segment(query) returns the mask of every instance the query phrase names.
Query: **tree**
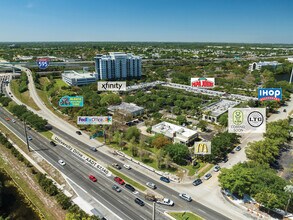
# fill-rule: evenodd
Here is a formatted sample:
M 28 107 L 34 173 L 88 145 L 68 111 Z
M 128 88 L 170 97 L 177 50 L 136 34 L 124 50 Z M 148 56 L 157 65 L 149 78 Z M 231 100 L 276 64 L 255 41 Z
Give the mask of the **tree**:
M 101 99 L 100 102 L 100 103 L 102 106 L 106 106 L 115 104 L 119 104 L 121 103 L 121 99 L 120 99 L 119 95 L 112 93 L 108 94 L 104 94 Z
M 128 141 L 132 139 L 134 136 L 136 143 L 139 139 L 140 135 L 140 130 L 136 127 L 132 127 L 128 128 L 125 134 L 126 141 L 127 139 Z
M 167 155 L 165 157 L 164 162 L 166 169 L 169 169 L 171 167 L 172 159 L 170 155 L 169 154 L 168 152 Z
M 227 127 L 228 125 L 228 115 L 226 112 L 225 114 L 221 115 L 218 120 L 219 124 L 224 127 Z
M 62 209 L 66 210 L 71 206 L 71 202 L 70 198 L 65 195 L 61 192 L 59 192 L 56 197 L 57 202 L 61 205 Z
M 188 123 L 187 122 L 186 117 L 181 115 L 180 115 L 178 116 L 177 116 L 176 120 L 178 121 L 180 125 Z
M 154 136 L 152 141 L 152 145 L 156 148 L 159 149 L 169 144 L 171 144 L 171 141 L 163 135 L 162 134 L 158 134 Z
M 204 121 L 205 120 L 200 120 L 198 124 L 197 123 L 197 127 L 204 131 L 205 131 L 208 125 L 208 122 Z
M 170 144 L 165 147 L 165 150 L 166 154 L 169 154 L 173 162 L 177 163 L 179 165 L 185 165 L 187 164 L 187 160 L 190 156 L 190 153 L 187 146 L 177 143 L 175 144 Z

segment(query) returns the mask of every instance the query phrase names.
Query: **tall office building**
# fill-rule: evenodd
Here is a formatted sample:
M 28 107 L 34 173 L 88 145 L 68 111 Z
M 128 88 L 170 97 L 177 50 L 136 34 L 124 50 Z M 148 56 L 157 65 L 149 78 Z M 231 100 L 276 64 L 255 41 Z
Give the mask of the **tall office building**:
M 97 75 L 98 73 L 99 80 L 118 80 L 123 79 L 140 78 L 142 73 L 141 72 L 141 57 L 132 55 L 133 54 L 127 54 L 119 52 L 110 52 L 109 55 L 96 55 L 95 60 L 95 68 Z

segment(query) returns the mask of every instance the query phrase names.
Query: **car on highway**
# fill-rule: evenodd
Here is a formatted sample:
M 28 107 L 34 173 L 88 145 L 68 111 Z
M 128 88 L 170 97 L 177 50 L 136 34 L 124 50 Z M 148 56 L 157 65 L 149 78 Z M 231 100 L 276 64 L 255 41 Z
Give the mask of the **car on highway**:
M 201 184 L 202 182 L 202 180 L 201 179 L 197 179 L 193 181 L 193 185 L 196 186 Z
M 134 192 L 135 190 L 135 189 L 132 185 L 128 184 L 125 184 L 125 188 L 126 188 L 131 191 Z
M 59 159 L 61 160 L 58 160 L 58 163 L 63 166 L 66 164 L 63 160 Z
M 211 173 L 209 173 L 205 175 L 204 178 L 206 180 L 210 179 L 212 177 Z
M 115 176 L 117 177 L 114 177 L 114 181 L 121 185 L 123 185 L 125 183 L 124 180 L 119 177 Z
M 97 151 L 96 147 L 90 147 L 90 151 L 91 150 L 95 152 Z
M 32 130 L 31 129 L 28 125 L 27 128 L 28 130 Z
M 116 163 L 113 163 L 112 166 L 117 169 L 120 170 L 122 167 Z
M 217 172 L 222 168 L 218 165 L 216 165 L 213 170 L 215 171 L 213 172 Z
M 131 169 L 130 165 L 126 164 L 124 164 L 123 167 L 129 170 Z
M 241 146 L 237 146 L 235 149 L 235 151 L 240 151 L 241 150 Z
M 147 182 L 146 185 L 147 186 L 150 188 L 155 189 L 157 188 L 155 184 L 151 182 Z
M 114 190 L 117 192 L 121 192 L 121 188 L 119 186 L 115 185 L 113 185 L 112 188 Z
M 28 136 L 28 140 L 30 141 L 33 140 L 31 136 Z
M 144 206 L 144 202 L 140 199 L 139 198 L 135 198 L 135 203 L 139 204 L 140 206 Z
M 76 131 L 76 134 L 81 135 L 82 135 L 81 131 Z
M 192 200 L 191 196 L 188 195 L 184 193 L 180 193 L 179 196 L 181 198 L 186 201 L 191 202 Z
M 12 122 L 15 123 L 17 121 L 14 119 L 12 119 Z
M 93 181 L 93 182 L 97 182 L 97 178 L 96 180 L 95 176 L 91 175 L 89 175 L 89 179 Z
M 166 177 L 162 176 L 161 178 L 160 176 L 160 180 L 167 183 L 170 183 L 170 179 Z
M 171 200 L 167 198 L 164 198 L 160 200 L 157 200 L 157 203 L 160 204 L 170 206 L 174 206 L 174 202 Z
M 11 119 L 8 117 L 5 118 L 6 121 L 10 121 Z
M 54 141 L 50 141 L 50 145 L 54 146 L 58 146 L 57 145 Z

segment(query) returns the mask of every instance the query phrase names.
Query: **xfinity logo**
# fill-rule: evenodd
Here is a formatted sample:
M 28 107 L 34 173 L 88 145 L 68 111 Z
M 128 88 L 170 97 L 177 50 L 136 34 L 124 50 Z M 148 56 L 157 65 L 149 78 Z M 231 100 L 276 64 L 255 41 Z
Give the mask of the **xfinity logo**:
M 98 82 L 98 91 L 126 91 L 126 81 L 120 82 L 122 81 L 108 81 L 106 82 Z

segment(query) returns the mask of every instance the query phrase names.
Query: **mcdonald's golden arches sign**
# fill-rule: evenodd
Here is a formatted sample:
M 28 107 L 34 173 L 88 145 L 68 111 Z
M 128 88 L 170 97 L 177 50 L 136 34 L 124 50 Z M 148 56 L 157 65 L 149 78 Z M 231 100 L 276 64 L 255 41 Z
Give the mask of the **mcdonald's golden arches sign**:
M 211 154 L 211 142 L 195 142 L 194 149 L 194 154 Z

